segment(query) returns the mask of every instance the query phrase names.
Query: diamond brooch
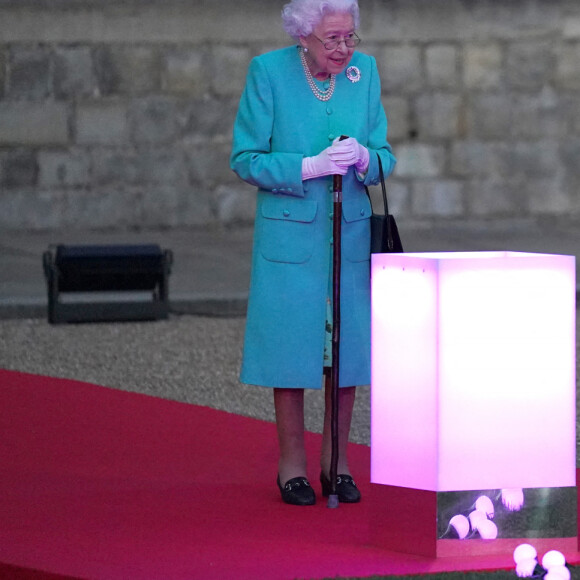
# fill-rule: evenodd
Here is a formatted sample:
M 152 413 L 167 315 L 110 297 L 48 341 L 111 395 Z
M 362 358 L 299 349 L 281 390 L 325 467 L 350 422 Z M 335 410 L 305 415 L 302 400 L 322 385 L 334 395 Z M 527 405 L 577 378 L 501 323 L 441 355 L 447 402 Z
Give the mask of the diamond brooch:
M 349 80 L 353 83 L 354 83 L 358 82 L 361 78 L 361 73 L 358 67 L 354 66 L 349 66 L 346 70 L 345 74 L 348 79 Z

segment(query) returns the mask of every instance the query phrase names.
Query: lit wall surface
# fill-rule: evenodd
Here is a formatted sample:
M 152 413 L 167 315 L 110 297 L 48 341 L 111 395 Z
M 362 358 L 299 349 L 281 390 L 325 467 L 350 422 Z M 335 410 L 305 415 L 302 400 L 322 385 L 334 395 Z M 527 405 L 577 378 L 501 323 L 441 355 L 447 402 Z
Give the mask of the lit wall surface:
M 371 406 L 371 482 L 434 491 L 575 486 L 575 258 L 570 256 L 507 252 L 477 252 L 473 253 L 377 254 L 372 257 L 372 383 Z

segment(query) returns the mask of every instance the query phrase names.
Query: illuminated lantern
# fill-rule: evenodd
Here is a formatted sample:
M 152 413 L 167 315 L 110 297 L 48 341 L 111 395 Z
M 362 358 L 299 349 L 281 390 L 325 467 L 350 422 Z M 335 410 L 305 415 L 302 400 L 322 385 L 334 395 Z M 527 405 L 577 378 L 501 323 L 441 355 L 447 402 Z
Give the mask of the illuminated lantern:
M 511 252 L 374 254 L 372 258 L 372 377 L 371 400 L 371 478 L 375 518 L 372 528 L 376 542 L 391 549 L 434 556 L 444 554 L 436 531 L 438 493 L 460 492 L 477 499 L 479 490 L 491 490 L 522 489 L 524 495 L 535 489 L 570 488 L 575 493 L 576 480 L 575 447 L 575 257 L 569 256 Z M 504 533 L 496 516 L 499 548 Z M 504 546 L 510 554 L 520 541 L 514 541 Z

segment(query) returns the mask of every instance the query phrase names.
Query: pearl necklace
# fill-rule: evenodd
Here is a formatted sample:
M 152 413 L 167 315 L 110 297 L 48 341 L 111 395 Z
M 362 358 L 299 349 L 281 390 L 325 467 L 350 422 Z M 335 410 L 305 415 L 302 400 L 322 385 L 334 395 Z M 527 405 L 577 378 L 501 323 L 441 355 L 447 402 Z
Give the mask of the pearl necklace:
M 303 48 L 299 46 L 299 53 L 306 77 L 308 83 L 312 91 L 316 98 L 323 102 L 327 101 L 332 97 L 335 87 L 335 79 L 336 75 L 332 74 L 330 76 L 330 85 L 328 89 L 324 91 L 318 88 L 314 80 L 311 72 L 307 64 Z

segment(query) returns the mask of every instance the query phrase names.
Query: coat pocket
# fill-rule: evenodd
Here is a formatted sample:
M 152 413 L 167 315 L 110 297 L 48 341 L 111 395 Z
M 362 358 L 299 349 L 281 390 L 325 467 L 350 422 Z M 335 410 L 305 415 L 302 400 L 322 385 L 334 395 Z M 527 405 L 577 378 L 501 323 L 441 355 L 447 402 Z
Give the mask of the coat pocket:
M 303 263 L 309 260 L 313 252 L 314 237 L 311 229 L 317 213 L 318 205 L 316 201 L 299 200 L 287 197 L 265 197 L 262 201 L 260 211 L 260 250 L 263 257 L 269 261 L 289 263 Z
M 360 196 L 360 199 L 350 200 L 343 202 L 342 207 L 344 227 L 343 232 L 342 254 L 344 258 L 352 262 L 359 262 L 370 260 L 370 218 L 372 214 L 372 209 L 369 201 L 366 196 Z

